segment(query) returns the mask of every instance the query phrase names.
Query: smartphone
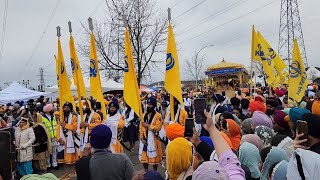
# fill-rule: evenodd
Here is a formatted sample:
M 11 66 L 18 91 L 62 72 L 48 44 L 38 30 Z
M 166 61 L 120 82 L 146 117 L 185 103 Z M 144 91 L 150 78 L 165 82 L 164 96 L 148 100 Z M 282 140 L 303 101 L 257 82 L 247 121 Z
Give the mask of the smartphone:
M 191 137 L 193 136 L 193 132 L 194 124 L 193 118 L 187 118 L 185 124 L 184 138 L 185 137 Z
M 195 117 L 197 125 L 198 124 L 205 124 L 206 122 L 206 116 L 204 114 L 204 110 L 207 109 L 206 100 L 205 98 L 198 98 L 194 100 Z
M 305 134 L 300 138 L 300 140 L 307 139 L 308 139 L 308 129 L 307 122 L 305 121 L 298 120 L 297 123 L 297 128 L 298 134 L 303 134 L 301 133 Z M 306 142 L 302 144 L 304 145 L 305 147 L 307 143 L 308 142 Z

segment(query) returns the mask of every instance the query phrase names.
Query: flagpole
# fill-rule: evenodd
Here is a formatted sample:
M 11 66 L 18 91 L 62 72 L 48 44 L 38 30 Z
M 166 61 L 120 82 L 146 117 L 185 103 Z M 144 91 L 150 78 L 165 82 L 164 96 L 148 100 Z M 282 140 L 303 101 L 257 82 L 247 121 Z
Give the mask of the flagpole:
M 75 77 L 76 75 L 77 82 L 76 84 L 77 88 L 78 102 L 80 115 L 81 121 L 79 122 L 84 122 L 83 107 L 82 103 L 82 99 L 81 95 L 80 90 L 79 78 L 77 73 L 74 73 Z M 72 36 L 72 28 L 71 21 L 69 21 L 68 24 L 70 36 Z M 75 68 L 77 68 L 79 67 L 75 67 L 77 66 L 75 64 L 74 69 L 75 71 Z
M 59 88 L 59 105 L 60 105 L 59 107 L 60 121 L 63 120 L 64 120 L 63 117 L 63 107 L 61 106 L 64 106 L 60 103 L 62 103 L 61 86 L 61 85 L 59 81 L 60 81 L 61 77 L 61 64 L 59 60 L 60 59 L 56 59 L 58 60 L 58 68 L 57 72 L 58 72 L 59 79 L 58 83 L 59 85 L 58 90 Z M 58 26 L 56 27 L 58 40 L 60 39 L 61 35 L 61 30 L 60 26 Z

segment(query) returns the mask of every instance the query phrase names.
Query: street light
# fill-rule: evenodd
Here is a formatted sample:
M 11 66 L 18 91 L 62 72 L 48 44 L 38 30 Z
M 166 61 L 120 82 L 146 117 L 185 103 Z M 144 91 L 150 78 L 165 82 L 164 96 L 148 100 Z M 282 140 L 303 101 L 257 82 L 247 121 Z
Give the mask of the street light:
M 196 78 L 196 89 L 198 89 L 198 71 L 197 67 L 198 69 L 197 62 L 198 56 L 201 51 L 206 48 L 216 46 L 214 45 L 207 45 L 203 47 L 196 53 L 195 59 L 195 63 L 196 73 L 195 72 Z

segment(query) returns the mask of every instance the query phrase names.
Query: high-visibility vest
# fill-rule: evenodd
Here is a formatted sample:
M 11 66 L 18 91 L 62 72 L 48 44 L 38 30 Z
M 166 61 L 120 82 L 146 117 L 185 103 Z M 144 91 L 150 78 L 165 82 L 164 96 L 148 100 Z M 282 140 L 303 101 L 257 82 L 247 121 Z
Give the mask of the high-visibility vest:
M 42 120 L 46 127 L 48 131 L 50 138 L 54 138 L 56 137 L 57 123 L 56 119 L 55 118 L 53 114 L 52 116 L 52 120 L 50 123 L 50 120 L 49 120 L 45 117 L 43 115 Z

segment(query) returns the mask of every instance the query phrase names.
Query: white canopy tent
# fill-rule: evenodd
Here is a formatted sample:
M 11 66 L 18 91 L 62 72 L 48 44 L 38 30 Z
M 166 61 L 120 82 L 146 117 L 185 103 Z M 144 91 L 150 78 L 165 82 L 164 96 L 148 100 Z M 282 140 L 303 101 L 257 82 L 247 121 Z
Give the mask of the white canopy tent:
M 13 102 L 20 101 L 27 101 L 25 100 L 40 98 L 38 97 L 43 96 L 47 98 L 52 97 L 50 92 L 40 92 L 31 90 L 24 87 L 19 84 L 18 82 L 14 81 L 13 83 L 6 88 L 4 90 L 0 91 L 0 104 L 15 103 Z
M 110 79 L 106 79 L 102 78 L 101 80 L 101 84 L 103 92 L 114 91 L 119 91 L 123 90 L 124 87 L 123 84 L 116 82 Z M 51 92 L 56 96 L 58 96 L 58 85 L 53 85 L 55 86 L 48 87 L 47 86 L 46 91 Z M 87 78 L 84 82 L 84 83 L 87 93 L 88 97 L 90 94 L 90 80 L 88 79 Z M 70 86 L 70 90 L 71 89 L 73 95 L 77 95 L 77 89 L 73 81 L 72 82 Z

